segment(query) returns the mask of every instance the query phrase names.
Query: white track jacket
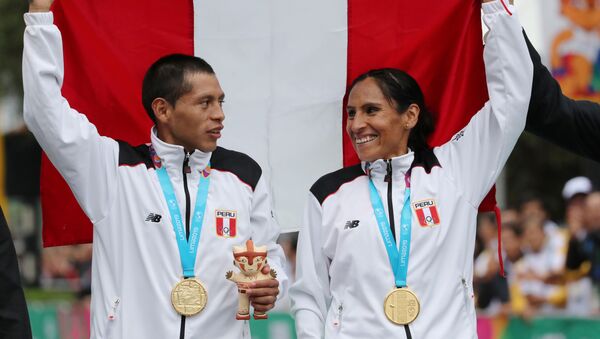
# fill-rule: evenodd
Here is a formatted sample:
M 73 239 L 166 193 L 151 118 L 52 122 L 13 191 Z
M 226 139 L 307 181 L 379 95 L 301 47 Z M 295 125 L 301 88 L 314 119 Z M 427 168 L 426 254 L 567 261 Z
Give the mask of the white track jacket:
M 487 34 L 484 55 L 489 101 L 451 141 L 430 151 L 406 154 L 391 160 L 392 184 L 384 182 L 388 164 L 387 160 L 378 160 L 370 164 L 370 174 L 389 217 L 388 200 L 392 200 L 397 236 L 405 188 L 404 175 L 412 167 L 411 196 L 412 227 L 407 283 L 417 296 L 421 306 L 420 314 L 409 327 L 412 339 L 461 338 L 476 338 L 476 317 L 472 290 L 473 258 L 478 206 L 494 183 L 524 127 L 532 83 L 532 64 L 514 8 L 506 8 L 499 1 L 483 5 L 484 20 L 491 31 Z M 370 202 L 368 178 L 364 163 L 325 175 L 312 186 L 298 243 L 296 282 L 290 290 L 298 338 L 407 338 L 404 326 L 395 325 L 386 318 L 383 305 L 386 295 L 395 287 L 392 269 Z
M 94 224 L 91 323 L 91 338 L 173 338 L 180 338 L 181 316 L 173 309 L 170 299 L 171 290 L 182 277 L 182 266 L 168 208 L 149 153 L 149 145 L 134 146 L 99 135 L 95 127 L 81 114 L 72 109 L 61 93 L 64 72 L 61 35 L 53 21 L 52 12 L 25 14 L 26 24 L 23 63 L 25 121 L 52 162 L 66 180 L 82 208 Z M 268 245 L 268 257 L 271 267 L 277 270 L 281 291 L 286 291 L 287 279 L 285 275 L 283 250 L 275 243 L 280 229 L 272 216 L 268 187 L 257 163 L 244 154 L 220 148 L 211 153 L 193 152 L 189 159 L 191 173 L 184 175 L 183 167 L 185 155 L 184 147 L 163 143 L 152 131 L 150 138 L 157 155 L 163 160 L 174 187 L 182 217 L 186 217 L 186 202 L 185 181 L 189 190 L 190 206 L 193 212 L 200 174 L 210 160 L 212 171 L 208 198 L 195 267 L 196 276 L 204 283 L 208 296 L 207 306 L 200 314 L 186 318 L 184 338 L 250 338 L 248 321 L 235 321 L 238 300 L 236 285 L 225 279 L 225 273 L 233 268 L 232 245 L 243 245 L 251 236 L 255 243 Z

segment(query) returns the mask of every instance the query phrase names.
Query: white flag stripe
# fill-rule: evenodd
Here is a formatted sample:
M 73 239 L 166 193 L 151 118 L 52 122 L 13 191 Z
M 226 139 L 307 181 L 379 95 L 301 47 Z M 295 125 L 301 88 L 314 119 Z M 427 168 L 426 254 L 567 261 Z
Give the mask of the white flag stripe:
M 431 209 L 428 207 L 424 207 L 423 210 L 425 221 L 427 225 L 431 225 L 434 224 L 433 218 L 431 214 Z
M 293 1 L 289 0 L 258 1 L 195 1 L 194 3 L 195 38 L 195 54 L 204 58 L 213 66 L 226 94 L 225 112 L 226 116 L 225 127 L 220 145 L 247 153 L 259 162 L 270 181 L 274 207 L 279 222 L 284 230 L 294 230 L 300 226 L 302 211 L 309 187 L 319 176 L 342 166 L 342 101 L 346 85 L 347 33 L 347 0 L 318 1 L 314 0 Z
M 231 231 L 230 218 L 224 218 L 223 221 L 223 229 L 222 227 L 223 236 L 231 236 Z

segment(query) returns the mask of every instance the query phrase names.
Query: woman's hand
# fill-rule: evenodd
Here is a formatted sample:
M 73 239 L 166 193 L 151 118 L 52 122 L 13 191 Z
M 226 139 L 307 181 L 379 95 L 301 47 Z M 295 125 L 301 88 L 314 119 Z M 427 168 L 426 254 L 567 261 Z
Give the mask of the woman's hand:
M 29 12 L 46 12 L 50 11 L 50 8 L 54 0 L 30 0 L 29 3 Z

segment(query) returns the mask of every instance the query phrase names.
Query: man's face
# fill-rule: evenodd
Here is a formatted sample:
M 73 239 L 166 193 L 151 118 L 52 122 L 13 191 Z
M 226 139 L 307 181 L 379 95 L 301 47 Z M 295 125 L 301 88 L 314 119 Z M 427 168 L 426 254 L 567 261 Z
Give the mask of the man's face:
M 206 73 L 189 73 L 183 78 L 192 89 L 177 100 L 174 106 L 167 104 L 167 114 L 159 119 L 161 123 L 159 134 L 165 142 L 183 146 L 188 152 L 197 149 L 207 153 L 215 150 L 223 128 L 224 113 L 222 109 L 224 94 L 215 75 Z

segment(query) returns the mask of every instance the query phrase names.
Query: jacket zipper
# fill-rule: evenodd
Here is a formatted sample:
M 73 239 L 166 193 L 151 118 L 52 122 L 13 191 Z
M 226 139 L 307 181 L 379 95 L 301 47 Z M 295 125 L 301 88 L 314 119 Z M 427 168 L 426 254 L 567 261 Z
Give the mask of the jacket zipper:
M 341 327 L 342 318 L 343 308 L 343 304 L 342 306 L 341 302 L 337 308 L 337 315 L 333 322 L 333 326 L 337 328 L 339 330 Z
M 387 160 L 387 172 L 385 176 L 384 181 L 388 183 L 387 192 L 388 213 L 389 215 L 389 222 L 391 230 L 394 240 L 396 240 L 395 227 L 394 215 L 393 211 L 392 190 L 392 159 Z
M 470 301 L 469 285 L 468 284 L 466 278 L 462 277 L 461 278 L 461 282 L 463 286 L 465 303 L 465 307 L 468 309 Z
M 387 168 L 385 178 L 384 176 L 384 181 L 388 183 L 387 195 L 389 222 L 392 234 L 396 241 L 395 227 L 394 214 L 393 209 L 392 188 L 393 184 L 392 173 L 392 159 L 387 160 Z M 413 339 L 410 331 L 409 325 L 404 325 L 405 330 L 407 339 Z
M 185 151 L 185 157 L 183 162 L 182 171 L 184 188 L 186 204 L 185 216 L 186 234 L 186 239 L 190 240 L 189 239 L 190 227 L 190 196 L 187 181 L 187 174 L 191 172 L 189 164 L 190 153 Z M 185 339 L 185 326 L 186 318 L 183 314 L 181 317 L 180 334 L 179 339 Z
M 190 198 L 187 181 L 187 174 L 191 172 L 189 165 L 189 161 L 190 153 L 186 152 L 182 168 L 183 181 L 184 187 L 185 196 L 186 204 L 185 218 L 186 226 L 186 239 L 190 240 L 189 239 L 190 227 Z

